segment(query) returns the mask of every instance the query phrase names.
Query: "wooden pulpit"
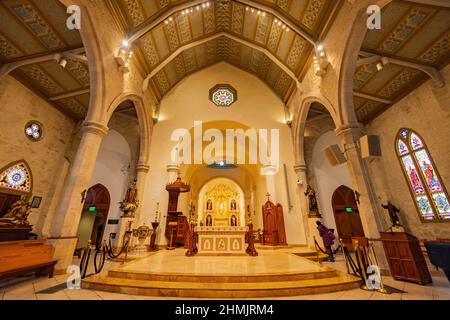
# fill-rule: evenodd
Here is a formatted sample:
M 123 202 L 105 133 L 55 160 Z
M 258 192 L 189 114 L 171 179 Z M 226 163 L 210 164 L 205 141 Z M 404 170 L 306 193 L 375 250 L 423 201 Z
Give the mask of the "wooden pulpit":
M 284 221 L 283 210 L 282 206 L 279 204 L 276 205 L 270 201 L 268 201 L 262 206 L 263 220 L 263 225 L 264 225 L 262 241 L 264 245 L 282 245 L 286 244 L 286 237 Z
M 177 210 L 179 193 L 190 192 L 190 186 L 186 184 L 178 177 L 176 181 L 166 186 L 166 189 L 169 193 L 168 210 L 165 231 L 165 235 L 169 243 L 172 238 L 172 245 L 179 246 L 184 246 L 185 239 L 187 235 L 189 226 L 188 224 L 187 217 Z
M 405 232 L 380 232 L 380 234 L 386 256 L 388 260 L 391 274 L 394 279 L 414 282 L 422 285 L 433 282 L 428 269 L 423 255 L 420 246 L 419 240 L 412 235 Z

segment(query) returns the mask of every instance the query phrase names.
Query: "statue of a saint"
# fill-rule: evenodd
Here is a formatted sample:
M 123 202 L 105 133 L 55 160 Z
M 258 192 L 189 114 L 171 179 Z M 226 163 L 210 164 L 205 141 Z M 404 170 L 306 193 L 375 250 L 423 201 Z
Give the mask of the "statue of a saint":
M 21 199 L 12 204 L 11 208 L 5 216 L 0 219 L 0 224 L 7 225 L 14 225 L 29 226 L 28 217 L 31 212 L 31 205 L 28 201 Z
M 132 181 L 127 189 L 123 202 L 119 202 L 119 208 L 124 214 L 124 216 L 133 216 L 139 204 L 139 202 L 137 199 L 137 191 L 136 184 L 137 180 L 135 179 L 136 180 Z
M 308 197 L 309 211 L 309 215 L 312 215 L 320 217 L 320 215 L 317 201 L 316 194 L 315 190 L 309 185 L 307 185 L 307 190 L 303 193 Z
M 126 203 L 135 203 L 137 195 L 137 191 L 136 184 L 137 180 L 135 178 L 134 181 L 131 182 L 126 192 L 125 198 L 124 201 Z
M 393 227 L 397 227 L 401 226 L 399 218 L 397 214 L 398 213 L 400 212 L 400 209 L 399 209 L 393 205 L 389 200 L 386 205 L 383 205 L 382 203 L 382 207 L 387 210 L 388 210 L 389 216 L 392 224 L 391 228 Z

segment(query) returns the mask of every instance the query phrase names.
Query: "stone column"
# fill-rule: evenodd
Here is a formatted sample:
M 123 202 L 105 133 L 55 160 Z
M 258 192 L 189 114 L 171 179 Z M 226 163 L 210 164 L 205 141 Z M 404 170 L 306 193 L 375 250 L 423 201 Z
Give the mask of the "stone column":
M 144 202 L 146 198 L 145 195 L 148 174 L 150 167 L 149 165 L 141 162 L 139 162 L 136 168 L 137 190 L 138 196 L 139 206 L 135 213 L 135 220 L 140 226 L 148 217 L 143 217 L 142 209 L 144 206 Z M 149 219 L 146 224 L 149 225 L 150 221 Z
M 74 160 L 71 166 L 69 174 L 66 180 L 63 193 L 57 210 L 55 216 L 51 230 L 51 237 L 47 240 L 54 246 L 54 253 L 53 258 L 57 260 L 56 273 L 65 273 L 68 265 L 71 264 L 74 250 L 77 242 L 77 232 L 84 200 L 82 197 L 82 193 L 87 190 L 95 165 L 98 152 L 103 138 L 108 133 L 108 129 L 104 124 L 93 122 L 84 122 L 82 128 L 82 137 Z
M 297 192 L 300 199 L 301 211 L 307 244 L 310 249 L 315 250 L 314 237 L 318 240 L 321 239 L 317 229 L 316 221 L 320 221 L 320 218 L 316 217 L 309 217 L 309 207 L 304 193 L 308 184 L 307 179 L 307 167 L 305 163 L 301 164 L 294 165 L 294 170 L 297 176 Z
M 354 190 L 359 194 L 358 208 L 366 238 L 374 238 L 378 239 L 380 235 L 378 231 L 384 231 L 387 227 L 379 211 L 376 194 L 372 183 L 367 164 L 361 156 L 359 141 L 361 134 L 360 128 L 347 126 L 342 126 L 336 129 L 336 134 L 343 146 L 346 159 Z M 378 260 L 382 269 L 387 269 L 387 261 L 382 247 L 380 242 L 375 242 L 375 248 Z

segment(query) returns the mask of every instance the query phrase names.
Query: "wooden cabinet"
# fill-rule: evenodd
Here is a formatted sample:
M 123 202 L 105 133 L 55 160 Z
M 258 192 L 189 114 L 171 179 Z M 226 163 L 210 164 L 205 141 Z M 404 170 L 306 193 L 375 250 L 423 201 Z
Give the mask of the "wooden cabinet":
M 415 282 L 423 285 L 432 282 L 431 276 L 428 269 L 423 255 L 421 250 L 419 241 L 416 237 L 404 232 L 381 232 L 380 234 L 384 249 L 388 260 L 391 273 L 394 279 Z

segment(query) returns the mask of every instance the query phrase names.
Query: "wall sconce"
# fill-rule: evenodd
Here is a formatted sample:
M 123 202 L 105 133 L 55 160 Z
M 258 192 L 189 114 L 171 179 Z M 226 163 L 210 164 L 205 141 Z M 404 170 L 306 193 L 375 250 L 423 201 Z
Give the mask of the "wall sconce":
M 323 45 L 319 45 L 316 49 L 316 53 L 314 57 L 313 56 L 315 73 L 317 76 L 321 76 L 326 73 L 329 63 L 327 56 L 324 50 Z
M 131 47 L 128 41 L 127 40 L 123 40 L 117 56 L 115 59 L 119 69 L 122 73 L 127 73 L 130 71 L 129 68 L 129 64 L 131 60 L 133 53 L 131 49 Z

